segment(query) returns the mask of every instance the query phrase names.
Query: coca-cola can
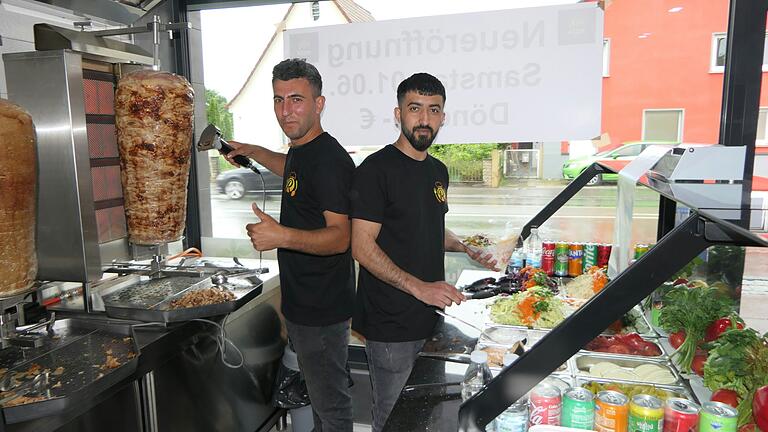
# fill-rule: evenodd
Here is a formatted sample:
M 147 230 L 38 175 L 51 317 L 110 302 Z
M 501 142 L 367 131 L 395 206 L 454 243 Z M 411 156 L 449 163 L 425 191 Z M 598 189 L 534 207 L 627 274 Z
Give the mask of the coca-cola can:
M 542 258 L 541 269 L 546 272 L 547 276 L 553 276 L 555 271 L 555 256 L 556 242 L 546 241 L 542 243 Z
M 608 266 L 610 256 L 612 248 L 612 244 L 599 244 L 598 247 L 597 266 L 603 268 L 607 268 Z
M 557 387 L 553 385 L 545 383 L 541 383 L 531 391 L 529 400 L 530 410 L 530 426 L 537 425 L 543 425 L 560 426 L 562 407 L 562 401 L 561 390 Z
M 700 407 L 693 402 L 685 399 L 673 398 L 669 398 L 666 402 L 664 415 L 663 432 L 695 432 L 698 430 L 699 418 L 699 413 Z

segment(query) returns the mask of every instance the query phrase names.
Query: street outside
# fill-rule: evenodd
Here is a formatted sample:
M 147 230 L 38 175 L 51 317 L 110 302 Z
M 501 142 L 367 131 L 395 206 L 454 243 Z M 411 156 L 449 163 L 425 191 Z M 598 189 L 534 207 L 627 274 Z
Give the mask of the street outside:
M 497 240 L 517 230 L 557 195 L 566 185 L 548 182 L 540 185 L 527 184 L 523 187 L 511 187 L 491 188 L 479 186 L 451 186 L 448 194 L 449 212 L 446 217 L 446 227 L 461 237 L 481 233 Z M 616 210 L 617 190 L 615 185 L 585 188 L 540 228 L 541 239 L 570 241 L 611 243 Z M 256 202 L 261 206 L 262 199 L 261 194 L 251 194 L 239 200 L 231 200 L 220 194 L 215 194 L 211 200 L 213 221 L 213 236 L 227 238 L 246 238 L 245 225 L 254 221 L 251 203 Z M 656 239 L 658 195 L 642 187 L 638 187 L 635 204 L 633 222 L 633 242 L 653 243 Z M 280 196 L 268 196 L 266 200 L 266 212 L 277 219 L 279 215 Z

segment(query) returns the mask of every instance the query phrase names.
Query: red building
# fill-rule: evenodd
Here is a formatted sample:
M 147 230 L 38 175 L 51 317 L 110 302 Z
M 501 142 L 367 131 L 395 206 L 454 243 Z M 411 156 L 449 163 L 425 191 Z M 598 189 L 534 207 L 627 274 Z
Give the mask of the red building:
M 714 143 L 718 142 L 723 91 L 725 53 L 729 0 L 616 0 L 608 3 L 605 13 L 604 71 L 602 104 L 602 129 L 610 138 L 610 145 L 605 145 L 603 149 L 617 146 L 624 142 L 640 140 L 665 140 L 692 143 Z M 763 90 L 760 99 L 760 120 L 758 126 L 758 145 L 766 144 L 766 108 L 768 104 L 767 91 Z M 768 83 L 763 72 L 763 89 Z

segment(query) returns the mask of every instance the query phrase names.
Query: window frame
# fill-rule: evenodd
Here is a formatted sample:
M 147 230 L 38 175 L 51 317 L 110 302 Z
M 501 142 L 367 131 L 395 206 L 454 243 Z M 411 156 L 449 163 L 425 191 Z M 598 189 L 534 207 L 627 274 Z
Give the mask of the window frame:
M 651 140 L 646 137 L 646 112 L 659 112 L 672 111 L 679 112 L 678 133 L 676 142 L 680 143 L 683 142 L 684 123 L 685 117 L 685 108 L 646 108 L 642 110 L 641 137 L 641 141 L 660 141 L 658 140 Z
M 727 39 L 727 32 L 716 32 L 712 34 L 710 49 L 710 73 L 724 73 L 725 69 L 725 65 L 721 66 L 717 65 L 717 41 L 720 39 Z M 768 62 L 766 62 L 766 56 L 768 53 L 764 53 L 763 63 L 761 69 L 764 72 L 768 72 Z M 766 32 L 765 38 L 768 43 L 768 32 Z
M 763 130 L 764 139 L 760 140 L 756 134 L 755 147 L 768 147 L 768 107 L 764 106 L 760 106 L 758 109 L 758 115 L 762 115 L 765 117 L 764 126 L 764 132 Z M 758 116 L 758 125 L 758 127 L 760 123 Z M 759 129 L 756 133 L 759 134 Z

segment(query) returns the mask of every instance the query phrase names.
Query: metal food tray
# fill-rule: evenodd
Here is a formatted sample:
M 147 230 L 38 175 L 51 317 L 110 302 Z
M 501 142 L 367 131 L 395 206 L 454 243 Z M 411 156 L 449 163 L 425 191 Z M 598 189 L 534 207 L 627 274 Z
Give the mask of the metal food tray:
M 114 318 L 152 322 L 172 323 L 227 314 L 236 310 L 260 294 L 263 288 L 262 281 L 253 273 L 234 276 L 230 276 L 227 282 L 218 286 L 228 290 L 235 295 L 235 299 L 231 301 L 189 308 L 170 309 L 170 303 L 188 293 L 202 289 L 211 288 L 215 286 L 209 277 L 172 277 L 145 280 L 129 285 L 103 297 L 106 314 Z
M 620 367 L 625 369 L 632 368 L 645 364 L 650 364 L 658 366 L 670 372 L 674 380 L 674 383 L 655 383 L 660 385 L 683 386 L 683 379 L 669 361 L 646 358 L 635 356 L 630 356 L 622 357 L 598 354 L 587 354 L 581 353 L 572 358 L 573 371 L 575 376 L 587 378 L 601 378 L 589 375 L 589 367 L 596 363 L 603 362 L 607 362 L 615 364 Z M 641 381 L 633 381 L 644 385 L 647 382 Z M 606 380 L 611 378 L 602 378 Z M 621 380 L 625 382 L 630 380 Z
M 645 340 L 654 344 L 658 347 L 662 354 L 658 356 L 644 356 L 629 354 L 621 354 L 583 349 L 580 352 L 584 353 L 601 355 L 602 356 L 609 356 L 613 358 L 622 358 L 627 357 L 635 359 L 644 359 L 660 361 L 669 361 L 669 357 L 666 351 L 658 339 L 643 338 Z
M 570 364 L 570 360 L 566 360 L 560 367 L 553 372 L 553 374 L 569 376 L 569 377 L 573 375 L 572 369 Z M 511 348 L 505 345 L 492 344 L 488 343 L 478 343 L 475 349 L 478 350 L 485 350 L 486 348 L 493 349 L 506 350 L 510 350 Z M 493 371 L 493 369 L 500 370 L 503 368 L 503 365 L 491 363 L 489 358 L 489 366 Z
M 49 371 L 48 386 L 39 394 L 47 399 L 14 406 L 6 406 L 14 400 L 6 401 L 2 409 L 6 424 L 19 423 L 42 417 L 60 414 L 130 377 L 136 371 L 140 350 L 130 325 L 107 320 L 68 318 L 56 321 L 50 334 L 44 330 L 28 333 L 41 335 L 47 340 L 42 347 L 22 350 L 15 347 L 3 350 L 2 365 L 11 366 L 4 374 L 15 374 L 17 387 L 34 378 L 35 373 L 29 373 L 31 367 L 38 364 L 40 371 Z M 106 367 L 107 351 L 120 365 L 113 368 Z M 13 394 L 14 388 L 0 394 L 4 397 Z
M 500 325 L 495 325 L 485 328 L 484 332 L 479 339 L 478 344 L 506 345 L 511 346 L 518 338 L 525 338 L 524 348 L 528 350 L 550 331 L 544 330 L 529 329 L 525 327 Z M 638 359 L 645 359 L 659 361 L 668 361 L 669 359 L 664 346 L 656 339 L 644 338 L 647 341 L 656 344 L 663 353 L 659 356 L 638 356 L 623 354 L 615 354 L 582 349 L 578 353 L 587 354 L 594 354 L 616 358 L 628 357 Z
M 659 336 L 652 327 L 639 306 L 636 306 L 627 313 L 634 315 L 635 321 L 635 326 L 639 335 L 645 338 L 655 338 Z M 520 325 L 500 324 L 493 321 L 490 315 L 490 305 L 494 302 L 489 302 L 486 308 L 485 327 L 504 327 L 520 329 L 526 329 L 542 331 L 549 331 L 553 328 L 533 327 L 529 327 Z M 611 336 L 615 335 L 615 333 L 608 332 L 607 329 L 600 335 Z M 570 313 L 566 313 L 566 318 L 567 317 L 577 309 L 573 309 Z
M 633 386 L 643 385 L 673 393 L 673 397 L 681 397 L 696 402 L 698 401 L 693 396 L 691 390 L 684 384 L 676 386 L 664 385 L 645 383 L 639 383 L 631 381 L 615 380 L 596 378 L 591 378 L 576 376 L 575 379 L 576 386 L 584 386 L 592 382 L 603 384 L 615 384 Z

